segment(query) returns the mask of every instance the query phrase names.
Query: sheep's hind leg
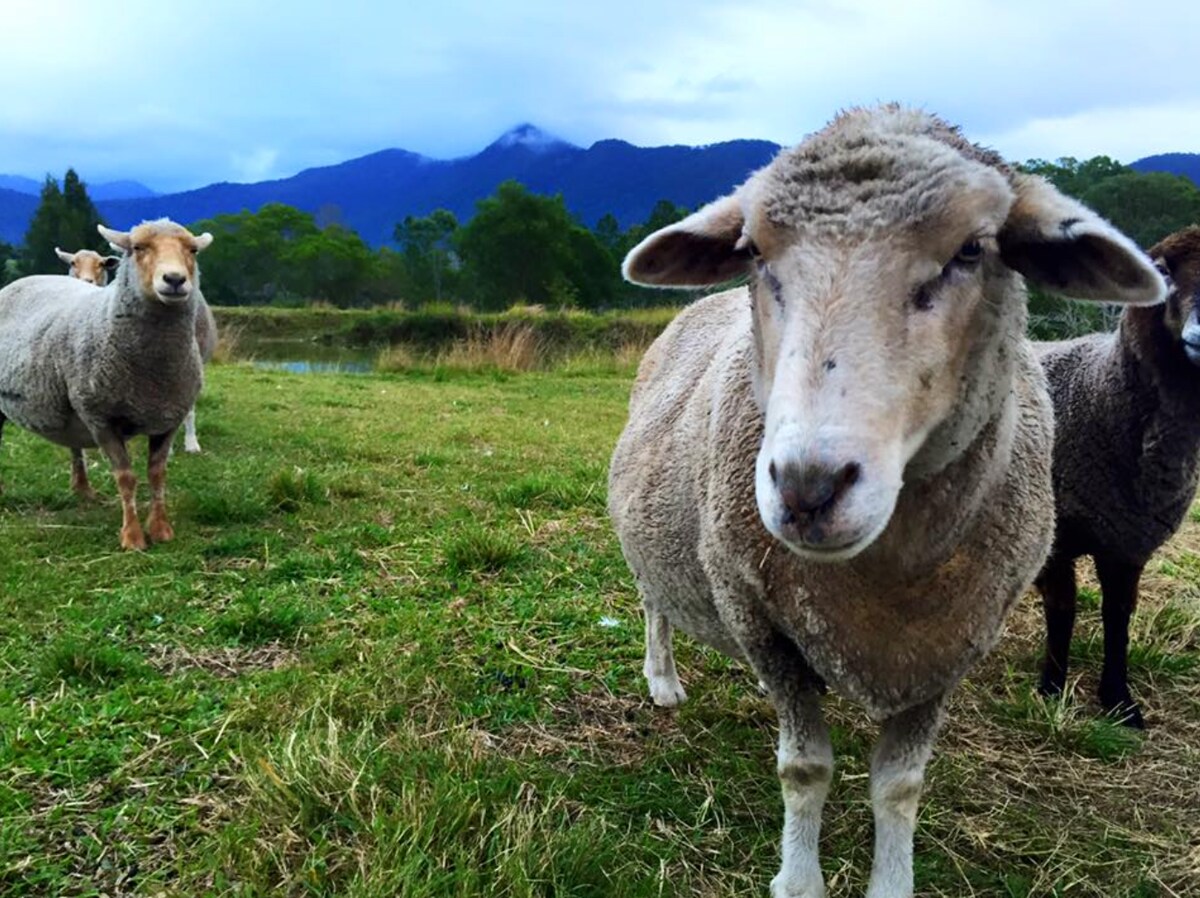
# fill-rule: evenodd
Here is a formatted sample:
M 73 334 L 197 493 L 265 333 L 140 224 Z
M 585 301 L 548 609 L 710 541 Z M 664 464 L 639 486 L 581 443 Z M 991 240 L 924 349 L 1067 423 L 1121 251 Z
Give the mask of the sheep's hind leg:
M 185 436 L 184 445 L 184 452 L 191 454 L 197 454 L 203 452 L 197 437 L 195 419 L 195 405 L 189 411 L 184 423 Z
M 1037 579 L 1036 585 L 1042 597 L 1046 626 L 1046 650 L 1039 688 L 1043 696 L 1059 696 L 1064 691 L 1069 661 L 1069 650 L 1076 616 L 1076 584 L 1074 560 L 1056 556 L 1051 558 Z
M 1104 631 L 1104 661 L 1099 690 L 1099 699 L 1106 711 L 1128 726 L 1143 730 L 1145 726 L 1141 710 L 1129 691 L 1127 672 L 1129 623 L 1137 602 L 1139 584 L 1143 566 L 1119 561 L 1103 556 L 1096 556 L 1096 569 L 1102 592 L 1102 615 Z
M 667 617 L 659 612 L 648 603 L 644 602 L 645 624 L 645 655 L 643 672 L 648 684 L 652 702 L 661 707 L 674 707 L 686 700 L 686 694 L 679 680 L 673 657 L 672 627 Z
M 875 823 L 875 844 L 873 865 L 866 898 L 911 898 L 913 891 L 913 841 L 919 796 L 922 790 L 925 768 L 931 754 L 941 720 L 942 698 L 906 710 L 886 720 L 872 758 L 870 784 Z
M 77 448 L 71 448 L 72 461 L 71 466 L 71 488 L 80 498 L 89 501 L 94 501 L 99 497 L 89 482 L 85 457 L 82 450 Z
M 7 419 L 3 413 L 0 413 L 0 445 L 2 445 L 3 439 L 3 433 L 4 425 Z M 3 483 L 0 479 L 0 495 L 3 495 Z
M 166 434 L 149 437 L 148 477 L 152 494 L 151 510 L 147 522 L 147 532 L 152 542 L 165 542 L 173 539 L 174 533 L 167 517 L 165 501 L 166 476 L 167 464 L 174 435 L 174 431 Z
M 138 519 L 136 503 L 136 477 L 132 471 L 127 447 L 124 440 L 111 430 L 105 430 L 96 434 L 96 442 L 108 458 L 116 481 L 122 504 L 123 522 L 120 534 L 121 549 L 130 550 L 144 550 L 147 544 L 145 536 Z

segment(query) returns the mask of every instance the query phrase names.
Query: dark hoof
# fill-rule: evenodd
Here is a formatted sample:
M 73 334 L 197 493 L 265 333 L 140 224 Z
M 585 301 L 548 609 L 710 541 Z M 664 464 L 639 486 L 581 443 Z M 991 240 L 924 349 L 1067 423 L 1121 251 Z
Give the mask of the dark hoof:
M 1064 691 L 1065 685 L 1065 677 L 1047 672 L 1043 672 L 1038 687 L 1039 694 L 1047 698 L 1052 698 L 1061 697 Z
M 1140 707 L 1131 699 L 1111 704 L 1105 703 L 1104 707 L 1107 714 L 1116 722 L 1133 729 L 1144 730 L 1146 726 Z

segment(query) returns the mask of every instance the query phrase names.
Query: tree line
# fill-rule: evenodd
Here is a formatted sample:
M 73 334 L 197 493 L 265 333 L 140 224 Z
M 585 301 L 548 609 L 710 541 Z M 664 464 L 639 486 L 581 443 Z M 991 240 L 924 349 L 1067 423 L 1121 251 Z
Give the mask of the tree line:
M 301 305 L 318 301 L 341 307 L 359 307 L 398 302 L 410 307 L 451 302 L 484 311 L 504 309 L 516 303 L 591 309 L 685 302 L 690 292 L 649 290 L 626 284 L 619 275 L 620 263 L 627 251 L 648 234 L 685 216 L 690 210 L 664 199 L 658 202 L 645 222 L 625 228 L 610 213 L 589 227 L 570 213 L 561 195 L 541 196 L 512 180 L 476 204 L 475 214 L 464 224 L 444 208 L 422 216 L 408 216 L 394 226 L 394 245 L 373 249 L 351 229 L 297 209 L 280 203 L 188 223 L 193 232 L 211 231 L 217 238 L 204 257 L 204 291 L 211 302 L 221 305 Z M 1145 247 L 1180 227 L 1200 222 L 1200 189 L 1185 177 L 1159 173 L 1139 173 L 1103 155 L 1089 159 L 1030 160 L 1019 168 L 1045 177 L 1061 190 L 1085 202 Z M 61 184 L 48 177 L 22 247 L 0 244 L 0 275 L 6 281 L 25 274 L 62 272 L 53 248 L 107 250 L 94 228 L 100 217 L 77 173 L 70 169 Z M 1105 312 L 1036 293 L 1030 307 L 1035 334 L 1048 336 L 1080 332 L 1106 325 Z

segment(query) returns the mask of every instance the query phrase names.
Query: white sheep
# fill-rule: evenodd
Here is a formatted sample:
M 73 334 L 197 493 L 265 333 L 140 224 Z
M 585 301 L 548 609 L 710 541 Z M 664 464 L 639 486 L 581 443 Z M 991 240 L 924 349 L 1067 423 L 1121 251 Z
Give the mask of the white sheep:
M 103 256 L 93 251 L 84 249 L 71 254 L 55 247 L 55 251 L 59 258 L 68 265 L 68 274 L 90 284 L 102 287 L 107 284 L 109 272 L 115 270 L 120 261 L 120 256 Z M 196 338 L 203 362 L 207 364 L 213 358 L 219 338 L 215 319 L 203 296 L 197 291 Z M 90 497 L 95 496 L 87 482 L 86 467 L 83 463 L 82 452 L 73 449 L 73 479 L 73 484 L 81 494 Z M 189 412 L 184 422 L 184 450 L 189 453 L 198 453 L 202 451 L 196 431 L 194 406 Z
M 194 403 L 203 383 L 203 369 L 195 333 L 199 279 L 196 254 L 212 242 L 211 234 L 194 235 L 167 219 L 142 223 L 127 233 L 99 226 L 100 234 L 125 253 L 112 283 L 99 290 L 74 278 L 49 275 L 25 277 L 0 290 L 0 432 L 8 419 L 50 440 L 76 450 L 99 445 L 111 462 L 123 505 L 122 548 L 138 549 L 173 537 L 165 506 L 166 467 L 172 437 Z M 153 500 L 145 532 L 138 521 L 135 499 L 136 479 L 131 469 L 126 440 L 141 433 L 149 437 L 148 474 Z
M 778 768 L 785 808 L 781 868 L 771 885 L 776 898 L 825 895 L 817 851 L 821 812 L 831 782 L 833 754 L 818 700 L 822 682 L 863 705 L 883 727 L 870 764 L 876 847 L 867 898 L 901 898 L 912 894 L 912 838 L 924 773 L 949 692 L 998 639 L 1003 619 L 1047 557 L 1055 523 L 1051 479 L 1052 412 L 1043 375 L 1025 337 L 1025 277 L 1078 298 L 1148 304 L 1164 298 L 1163 279 L 1125 236 L 1039 178 L 1020 174 L 928 113 L 890 106 L 848 112 L 773 161 L 732 194 L 649 236 L 626 256 L 623 273 L 633 282 L 656 286 L 705 286 L 750 274 L 752 285 L 709 296 L 684 310 L 651 347 L 642 361 L 610 472 L 610 513 L 647 611 L 645 672 L 655 703 L 672 706 L 685 698 L 670 650 L 672 626 L 750 665 L 770 694 L 779 716 Z

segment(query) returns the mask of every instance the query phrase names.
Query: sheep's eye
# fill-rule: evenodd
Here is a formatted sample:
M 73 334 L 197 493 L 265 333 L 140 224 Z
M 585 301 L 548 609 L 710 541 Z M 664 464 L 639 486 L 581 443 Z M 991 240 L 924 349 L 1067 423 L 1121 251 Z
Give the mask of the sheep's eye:
M 980 261 L 983 255 L 983 248 L 979 240 L 972 239 L 963 244 L 955 255 L 954 261 L 959 264 L 966 265 L 972 265 Z
M 145 245 L 139 245 L 133 245 L 133 251 L 136 253 L 142 253 L 144 252 L 149 248 Z

